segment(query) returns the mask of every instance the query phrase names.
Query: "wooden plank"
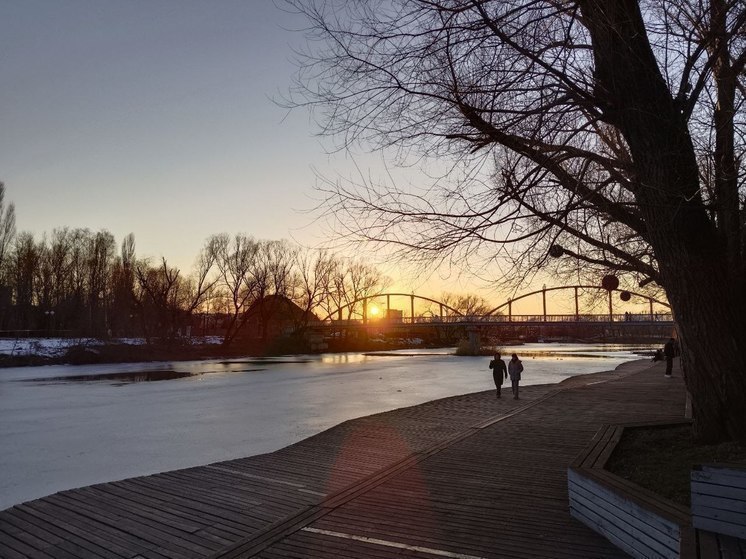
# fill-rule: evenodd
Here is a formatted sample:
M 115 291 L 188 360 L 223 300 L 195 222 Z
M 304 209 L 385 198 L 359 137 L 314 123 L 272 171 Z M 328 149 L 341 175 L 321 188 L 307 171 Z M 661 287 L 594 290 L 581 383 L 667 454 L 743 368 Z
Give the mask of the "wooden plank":
M 71 508 L 80 514 L 89 518 L 99 524 L 116 528 L 129 534 L 137 534 L 144 539 L 158 545 L 162 548 L 174 551 L 185 556 L 196 557 L 213 551 L 208 542 L 189 534 L 162 524 L 158 524 L 142 518 L 125 514 L 114 506 L 90 499 L 83 493 L 79 491 L 60 493 L 49 499 L 66 508 Z
M 621 425 L 616 425 L 611 428 L 612 432 L 601 451 L 596 457 L 591 467 L 603 469 L 611 455 L 613 453 L 623 434 L 625 427 Z
M 88 507 L 81 503 L 66 498 L 60 494 L 56 494 L 45 499 L 45 503 L 57 508 L 65 517 L 76 516 L 82 518 L 84 527 L 106 538 L 119 541 L 124 552 L 124 556 L 128 556 L 130 546 L 137 542 L 142 541 L 142 546 L 146 549 L 155 548 L 158 553 L 174 559 L 181 557 L 196 557 L 194 552 L 185 547 L 176 544 L 156 531 L 150 529 L 145 525 L 140 525 L 122 518 L 118 518 L 92 507 Z
M 715 525 L 719 522 L 727 526 L 743 527 L 746 531 L 746 514 L 723 509 L 719 507 L 716 508 L 703 506 L 699 506 L 697 509 L 692 511 L 693 522 L 695 527 L 699 527 L 702 519 L 706 519 L 710 521 Z M 746 537 L 727 532 L 718 532 L 721 533 L 727 533 L 736 537 Z
M 711 533 L 698 530 L 697 532 L 698 548 L 698 559 L 721 559 L 720 548 L 717 540 L 717 536 Z
M 732 537 L 720 534 L 717 537 L 720 548 L 722 558 L 727 559 L 742 559 L 746 558 L 746 539 Z
M 28 559 L 29 555 L 28 554 L 18 550 L 15 546 L 11 547 L 14 542 L 11 537 L 7 539 L 7 542 L 4 538 L 0 538 L 0 557 L 3 557 L 5 559 Z
M 136 501 L 130 501 L 118 495 L 103 491 L 95 487 L 76 490 L 76 495 L 90 496 L 94 499 L 92 503 L 97 506 L 105 506 L 111 511 L 126 517 L 130 516 L 150 520 L 152 525 L 159 525 L 173 529 L 178 533 L 184 533 L 191 534 L 207 526 L 203 521 L 199 523 L 184 519 L 165 511 L 143 505 Z
M 666 538 L 678 542 L 680 535 L 680 525 L 676 520 L 658 514 L 645 506 L 640 506 L 636 501 L 627 499 L 624 493 L 620 494 L 596 482 L 592 479 L 572 471 L 567 476 L 572 488 L 570 492 L 571 506 L 575 499 L 582 499 L 593 502 L 598 508 L 619 509 L 625 513 L 623 517 L 631 523 L 636 522 L 650 527 L 660 534 L 660 539 Z
M 746 539 L 746 490 L 712 482 L 739 483 L 739 476 L 722 476 L 720 471 L 713 476 L 713 472 L 696 471 L 692 473 L 691 491 L 691 501 L 692 523 L 696 528 L 730 536 L 737 538 Z
M 168 493 L 164 493 L 145 484 L 136 483 L 130 480 L 118 482 L 117 486 L 133 494 L 160 501 L 168 508 L 187 515 L 193 515 L 213 525 L 220 525 L 229 530 L 233 530 L 237 534 L 242 534 L 247 528 L 265 525 L 264 521 L 245 515 L 241 515 L 229 510 L 204 503 L 200 500 L 194 500 Z
M 653 492 L 615 475 L 605 470 L 588 470 L 583 472 L 585 476 L 592 479 L 601 485 L 605 485 L 612 490 L 622 492 L 647 510 L 681 525 L 690 525 L 690 513 L 687 508 L 668 500 Z
M 713 483 L 721 484 L 741 488 L 746 488 L 746 466 L 742 464 L 700 464 L 693 467 L 692 477 L 699 476 L 706 476 Z
M 738 524 L 733 524 L 709 517 L 693 516 L 693 525 L 698 529 L 725 535 L 741 539 L 746 539 L 746 524 L 742 523 Z
M 55 527 L 71 534 L 72 541 L 78 541 L 82 547 L 89 548 L 91 544 L 96 546 L 95 550 L 98 556 L 107 559 L 117 559 L 121 557 L 128 557 L 131 553 L 122 540 L 116 533 L 110 533 L 102 534 L 100 530 L 93 528 L 87 520 L 79 515 L 60 509 L 45 499 L 38 499 L 13 508 L 22 511 L 44 523 L 50 530 Z M 148 547 L 134 547 L 142 552 L 146 552 Z
M 4 516 L 0 521 L 0 532 L 8 534 L 29 545 L 46 553 L 51 552 L 52 555 L 61 559 L 69 559 L 79 556 L 69 553 L 65 547 L 60 545 L 65 543 L 65 540 L 47 530 L 27 521 L 15 514 Z
M 259 508 L 253 507 L 243 507 L 231 502 L 229 498 L 221 499 L 214 498 L 207 492 L 197 492 L 184 487 L 165 486 L 145 478 L 130 481 L 147 488 L 151 491 L 157 491 L 163 494 L 167 494 L 183 503 L 189 503 L 197 509 L 208 510 L 215 514 L 240 522 L 251 522 L 251 520 L 266 521 Z
M 8 549 L 20 554 L 25 557 L 39 559 L 54 559 L 54 557 L 46 553 L 43 548 L 48 547 L 46 543 L 32 535 L 24 532 L 6 524 L 0 528 L 0 540 Z
M 678 557 L 680 545 L 680 535 L 677 525 L 666 524 L 656 517 L 654 522 L 648 523 L 651 519 L 643 509 L 631 502 L 617 501 L 607 501 L 608 495 L 599 496 L 591 491 L 582 491 L 578 485 L 579 490 L 573 493 L 571 499 L 571 510 L 576 517 L 589 519 L 602 530 L 604 535 L 613 535 L 617 540 L 625 542 L 625 548 L 638 550 L 643 556 Z
M 613 434 L 614 427 L 610 425 L 604 425 L 598 430 L 589 444 L 576 458 L 570 466 L 579 468 L 584 467 L 591 467 L 595 461 L 596 457 L 601 453 L 606 443 Z
M 592 511 L 585 510 L 576 512 L 575 518 L 582 522 L 594 530 L 602 534 L 617 547 L 627 553 L 639 559 L 648 559 L 651 557 L 659 557 L 663 559 L 678 559 L 678 550 L 670 552 L 664 555 L 655 555 L 645 546 L 633 538 L 628 537 L 624 532 L 617 531 L 609 522 L 608 518 L 595 515 Z
M 688 527 L 682 527 L 679 549 L 680 557 L 679 559 L 700 559 L 698 553 L 696 534 L 696 529 L 690 526 Z
M 28 530 L 49 534 L 49 541 L 55 543 L 55 554 L 58 549 L 62 549 L 71 553 L 77 557 L 106 557 L 109 551 L 93 542 L 83 538 L 70 531 L 64 530 L 55 525 L 50 522 L 42 522 L 42 517 L 32 515 L 18 507 L 14 507 L 12 517 L 9 521 L 18 522 L 23 522 L 34 526 Z M 141 556 L 146 557 L 151 557 L 154 559 L 161 559 L 163 556 L 154 553 Z M 145 554 L 145 549 L 141 551 Z
M 731 512 L 739 514 L 746 514 L 746 501 L 725 498 L 703 494 L 696 494 L 692 493 L 692 511 L 696 512 L 701 506 L 703 509 L 708 508 L 725 512 Z
M 712 483 L 708 481 L 702 481 L 694 478 L 694 472 L 692 472 L 692 483 L 691 481 L 692 492 L 698 495 L 708 495 L 715 496 L 742 501 L 746 501 L 746 489 L 741 489 L 737 487 Z
M 302 527 L 308 525 L 315 519 L 324 515 L 325 513 L 319 506 L 311 507 L 307 510 L 275 524 L 269 527 L 261 533 L 251 538 L 228 547 L 209 557 L 214 558 L 235 559 L 241 557 L 250 557 L 267 548 L 277 541 L 296 531 Z

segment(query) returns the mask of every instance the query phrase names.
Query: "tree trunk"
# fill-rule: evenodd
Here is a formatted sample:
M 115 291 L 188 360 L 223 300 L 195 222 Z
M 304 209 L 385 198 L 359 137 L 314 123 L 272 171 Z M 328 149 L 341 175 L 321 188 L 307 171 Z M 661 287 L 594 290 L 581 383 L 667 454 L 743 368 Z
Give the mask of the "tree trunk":
M 634 194 L 648 230 L 641 233 L 652 246 L 659 264 L 662 281 L 675 315 L 682 344 L 686 383 L 692 398 L 696 435 L 701 441 L 714 442 L 730 438 L 746 442 L 746 340 L 743 320 L 746 315 L 744 287 L 740 270 L 726 241 L 709 218 L 700 193 L 698 165 L 686 122 L 661 75 L 648 40 L 643 19 L 635 0 L 613 2 L 591 1 L 581 3 L 593 44 L 597 83 L 597 94 L 604 104 L 604 119 L 622 132 L 630 148 L 640 186 Z
M 746 357 L 743 351 L 746 347 L 743 322 L 744 294 L 737 286 L 726 287 L 729 283 L 727 276 L 723 277 L 704 266 L 692 270 L 683 265 L 674 280 L 675 286 L 669 290 L 669 299 L 673 306 L 682 350 L 682 364 L 686 384 L 691 396 L 695 435 L 698 440 L 711 443 L 731 439 L 746 443 Z

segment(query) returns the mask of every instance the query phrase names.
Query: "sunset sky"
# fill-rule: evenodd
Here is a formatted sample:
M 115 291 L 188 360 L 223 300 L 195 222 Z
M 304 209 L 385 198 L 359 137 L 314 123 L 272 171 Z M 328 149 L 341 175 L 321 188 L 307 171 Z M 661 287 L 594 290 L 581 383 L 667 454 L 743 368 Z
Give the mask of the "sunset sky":
M 262 239 L 293 239 L 313 246 L 321 241 L 319 229 L 303 211 L 313 207 L 314 167 L 322 172 L 346 165 L 345 156 L 327 157 L 305 111 L 288 112 L 272 101 L 287 92 L 294 70 L 292 49 L 302 43 L 301 20 L 278 9 L 271 0 L 64 0 L 0 0 L 0 71 L 4 81 L 0 96 L 0 179 L 6 183 L 6 198 L 16 204 L 18 231 L 31 231 L 37 236 L 63 226 L 110 230 L 119 243 L 128 232 L 135 233 L 138 256 L 164 257 L 186 271 L 209 234 L 244 232 Z
M 4 78 L 0 94 L 0 181 L 5 182 L 7 199 L 16 205 L 18 231 L 31 231 L 36 238 L 61 226 L 110 230 L 118 243 L 130 232 L 134 233 L 138 257 L 167 258 L 169 263 L 188 273 L 207 236 L 217 233 L 246 233 L 258 239 L 289 239 L 307 246 L 318 246 L 330 237 L 314 218 L 316 171 L 328 177 L 353 175 L 355 167 L 346 153 L 328 155 L 329 141 L 319 139 L 307 110 L 288 111 L 275 103 L 289 90 L 294 72 L 293 51 L 304 44 L 303 20 L 278 8 L 272 0 L 0 0 L 0 74 Z M 411 275 L 387 268 L 397 290 L 436 297 L 443 292 L 476 292 L 498 305 L 508 297 L 456 273 Z M 355 158 L 365 173 L 384 173 L 379 157 L 368 155 Z M 370 256 L 357 250 L 358 258 Z

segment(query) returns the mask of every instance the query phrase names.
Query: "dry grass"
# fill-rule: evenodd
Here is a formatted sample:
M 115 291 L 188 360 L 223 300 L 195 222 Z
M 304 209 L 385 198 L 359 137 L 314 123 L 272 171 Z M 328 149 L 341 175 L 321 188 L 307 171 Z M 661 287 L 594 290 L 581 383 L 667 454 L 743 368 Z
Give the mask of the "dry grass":
M 719 462 L 728 463 L 746 463 L 746 447 L 731 442 L 714 445 L 696 445 L 693 439 L 690 425 L 668 427 L 641 427 L 625 429 L 623 436 L 607 464 L 606 469 L 617 475 L 686 507 L 690 507 L 690 473 L 693 465 Z

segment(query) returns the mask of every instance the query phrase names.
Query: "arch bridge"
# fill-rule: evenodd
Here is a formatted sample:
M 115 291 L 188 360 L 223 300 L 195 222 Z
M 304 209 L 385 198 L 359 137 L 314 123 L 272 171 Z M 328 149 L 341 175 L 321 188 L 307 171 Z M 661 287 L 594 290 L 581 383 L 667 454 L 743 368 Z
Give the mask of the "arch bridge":
M 619 289 L 608 290 L 604 287 L 592 285 L 571 285 L 573 286 L 545 287 L 508 299 L 488 312 L 480 314 L 465 314 L 448 304 L 430 297 L 409 293 L 382 293 L 360 297 L 340 307 L 326 316 L 322 321 L 327 324 L 353 323 L 366 325 L 370 322 L 392 322 L 414 324 L 436 324 L 449 323 L 472 324 L 514 322 L 548 323 L 567 322 L 616 322 L 633 320 L 635 322 L 672 322 L 669 304 L 651 296 L 631 291 Z M 607 291 L 608 313 L 596 314 L 581 313 L 580 299 L 581 291 Z M 573 290 L 574 314 L 548 314 L 547 294 L 553 292 Z M 518 315 L 513 314 L 513 305 L 518 302 L 540 294 L 542 302 L 542 314 Z M 616 293 L 624 304 L 635 298 L 646 302 L 648 313 L 615 313 L 613 300 Z M 409 316 L 392 317 L 391 306 L 391 297 L 409 298 Z M 432 313 L 428 316 L 416 316 L 414 303 L 418 300 L 437 305 L 440 312 L 436 315 Z M 386 302 L 384 317 L 371 317 L 369 310 L 371 302 L 380 303 L 385 298 Z M 358 305 L 362 305 L 362 312 L 356 312 L 360 319 L 343 319 L 343 312 L 347 311 L 348 316 L 354 314 Z M 667 310 L 662 313 L 655 313 L 654 304 Z
M 447 304 L 425 296 L 417 295 L 413 293 L 380 293 L 382 294 L 364 296 L 356 299 L 351 302 L 340 307 L 335 311 L 327 315 L 322 321 L 326 322 L 330 320 L 335 320 L 332 318 L 336 313 L 338 322 L 342 320 L 343 311 L 355 308 L 357 304 L 362 303 L 362 320 L 365 324 L 368 319 L 368 303 L 371 301 L 380 301 L 384 296 L 386 299 L 386 316 L 388 317 L 391 310 L 391 297 L 405 297 L 410 299 L 410 317 L 415 317 L 415 300 L 423 300 L 438 305 L 440 309 L 439 317 L 444 318 L 445 316 L 444 309 L 456 316 L 464 316 L 461 312 Z

